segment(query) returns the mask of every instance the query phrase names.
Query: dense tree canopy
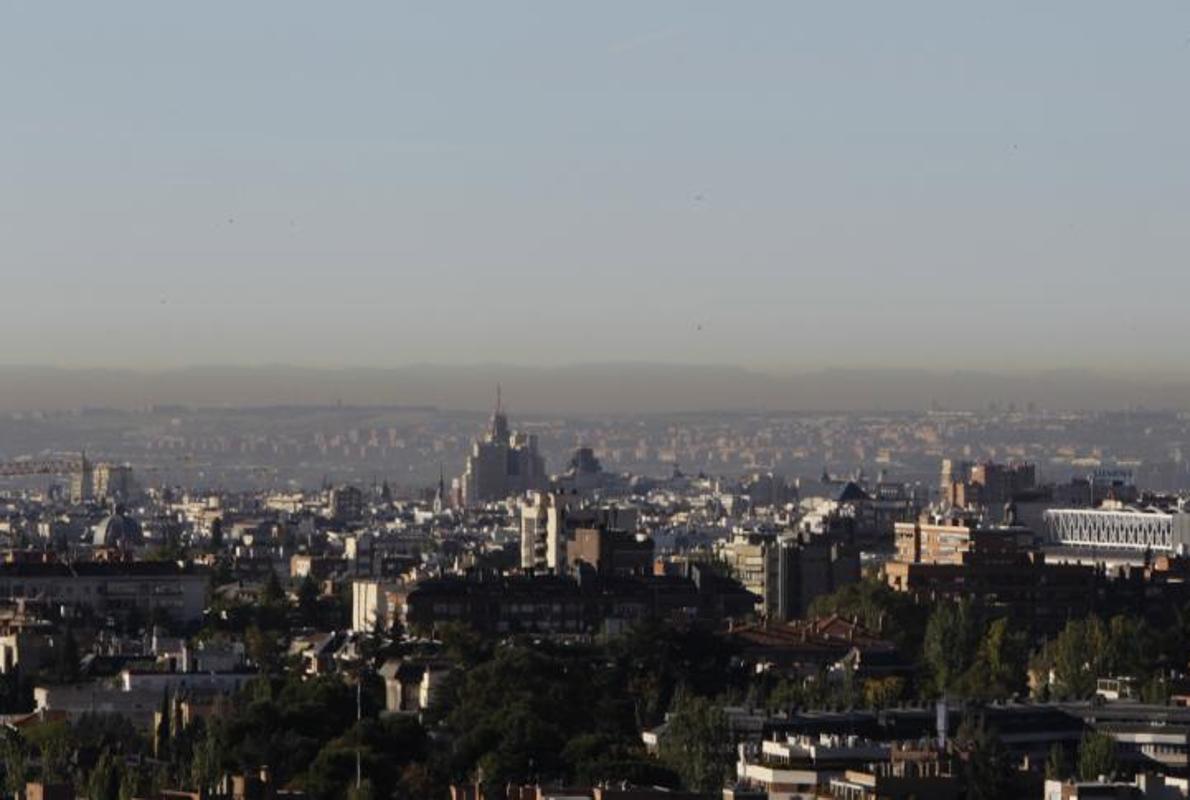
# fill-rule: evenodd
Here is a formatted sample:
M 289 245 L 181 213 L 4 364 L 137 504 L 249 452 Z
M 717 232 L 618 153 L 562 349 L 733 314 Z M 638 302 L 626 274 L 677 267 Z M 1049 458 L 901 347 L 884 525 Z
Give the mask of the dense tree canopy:
M 1093 781 L 1102 776 L 1110 780 L 1115 776 L 1118 764 L 1115 749 L 1115 741 L 1110 736 L 1101 733 L 1087 732 L 1079 743 L 1077 772 L 1080 779 L 1086 781 Z
M 916 598 L 898 593 L 871 577 L 815 601 L 815 611 L 855 619 L 896 644 L 909 670 L 866 674 L 828 662 L 815 670 L 749 669 L 728 635 L 654 620 L 643 622 L 620 636 L 582 643 L 531 637 L 488 637 L 456 624 L 442 627 L 436 644 L 401 638 L 401 630 L 374 630 L 356 642 L 357 666 L 320 678 L 303 674 L 285 652 L 297 629 L 321 626 L 344 610 L 343 599 L 323 596 L 312 579 L 287 588 L 272 578 L 261 587 L 259 603 L 217 600 L 200 636 L 242 640 L 261 675 L 240 691 L 225 716 L 181 726 L 169 715 L 170 695 L 161 697 L 162 718 L 149 738 L 115 716 L 89 716 L 70 724 L 54 722 L 0 734 L 0 777 L 10 792 L 30 779 L 70 780 L 89 797 L 109 799 L 180 786 L 211 789 L 226 773 L 254 773 L 266 764 L 279 784 L 305 789 L 313 798 L 358 796 L 400 800 L 443 797 L 448 783 L 481 780 L 490 785 L 542 781 L 584 785 L 617 780 L 714 792 L 729 778 L 735 757 L 723 706 L 736 703 L 777 711 L 889 707 L 948 695 L 972 708 L 1021 695 L 1031 683 L 1043 698 L 1084 699 L 1094 694 L 1098 677 L 1130 675 L 1147 702 L 1166 702 L 1190 641 L 1190 615 L 1176 616 L 1174 627 L 1159 632 L 1137 616 L 1070 620 L 1059 634 L 1044 642 L 994 605 Z M 424 654 L 454 666 L 436 692 L 435 704 L 421 716 L 382 716 L 384 686 L 374 670 L 385 658 Z M 973 797 L 1010 796 L 1017 790 L 1014 765 L 998 736 L 975 714 L 956 736 L 958 759 Z M 1110 738 L 1089 733 L 1077 751 L 1052 750 L 1046 769 L 1054 777 L 1113 775 L 1118 765 Z M 38 679 L 69 678 L 77 668 L 77 646 L 65 641 Z M 0 676 L 0 704 L 27 704 L 29 681 Z M 646 753 L 639 736 L 643 727 L 661 730 L 659 758 Z M 357 757 L 363 781 L 355 788 Z M 358 682 L 362 713 L 355 712 Z
M 678 774 L 687 788 L 709 794 L 720 790 L 730 775 L 734 759 L 726 716 L 718 705 L 709 699 L 682 692 L 676 697 L 661 744 L 661 760 Z

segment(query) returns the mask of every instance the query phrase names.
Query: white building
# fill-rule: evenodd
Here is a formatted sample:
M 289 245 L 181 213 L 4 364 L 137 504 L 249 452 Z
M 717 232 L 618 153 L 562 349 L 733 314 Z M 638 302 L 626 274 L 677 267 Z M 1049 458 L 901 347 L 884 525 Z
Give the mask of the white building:
M 1179 512 L 1170 513 L 1158 510 L 1145 510 L 1130 508 L 1100 508 L 1096 509 L 1053 509 L 1045 511 L 1043 517 L 1046 539 L 1050 544 L 1111 550 L 1146 551 L 1182 554 L 1190 551 L 1190 514 Z
M 1130 782 L 1066 782 L 1049 779 L 1045 781 L 1043 792 L 1044 800 L 1077 800 L 1081 798 L 1125 797 L 1143 798 L 1145 800 L 1185 800 L 1189 786 L 1187 779 L 1141 772 Z
M 351 629 L 358 633 L 367 633 L 373 631 L 379 620 L 386 630 L 392 627 L 398 613 L 398 604 L 395 584 L 378 580 L 362 579 L 352 581 L 352 620 Z
M 633 507 L 612 505 L 584 506 L 580 494 L 531 492 L 521 506 L 521 568 L 526 569 L 548 570 L 561 575 L 569 569 L 570 546 L 574 541 L 578 530 L 586 528 L 635 532 L 640 524 L 639 510 Z

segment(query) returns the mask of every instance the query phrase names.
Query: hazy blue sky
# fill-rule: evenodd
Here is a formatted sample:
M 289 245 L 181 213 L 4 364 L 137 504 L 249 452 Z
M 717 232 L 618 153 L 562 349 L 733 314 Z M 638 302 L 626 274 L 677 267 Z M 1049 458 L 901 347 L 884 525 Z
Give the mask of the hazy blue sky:
M 1190 2 L 716 2 L 483 3 L 113 2 L 4 2 L 0 33 L 0 362 L 122 366 L 280 361 L 310 365 L 655 360 L 804 368 L 826 364 L 947 366 L 1068 365 L 1123 358 L 1190 368 L 1186 303 L 1190 278 Z

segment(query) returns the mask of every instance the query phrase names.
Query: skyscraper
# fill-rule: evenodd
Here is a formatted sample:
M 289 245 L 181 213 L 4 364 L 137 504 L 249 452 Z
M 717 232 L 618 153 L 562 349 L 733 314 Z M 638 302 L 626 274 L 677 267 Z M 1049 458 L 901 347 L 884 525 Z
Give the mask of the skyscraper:
M 468 505 L 501 500 L 513 494 L 545 489 L 548 483 L 543 456 L 538 454 L 537 436 L 510 431 L 507 418 L 503 411 L 500 390 L 498 386 L 496 404 L 491 418 L 490 429 L 484 437 L 473 444 L 472 453 L 468 456 L 461 482 L 463 501 Z
M 94 473 L 92 464 L 88 460 L 84 451 L 81 456 L 80 468 L 71 475 L 70 490 L 70 499 L 72 504 L 80 504 L 90 502 L 94 496 Z

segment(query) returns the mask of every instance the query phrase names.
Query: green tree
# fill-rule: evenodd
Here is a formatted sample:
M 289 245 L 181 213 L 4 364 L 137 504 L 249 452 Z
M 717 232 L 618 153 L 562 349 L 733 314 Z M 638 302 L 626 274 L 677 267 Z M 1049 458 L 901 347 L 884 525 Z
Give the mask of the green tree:
M 163 691 L 163 695 L 159 713 L 160 718 L 156 726 L 154 744 L 155 755 L 159 759 L 166 759 L 170 751 L 171 739 L 171 713 L 172 711 L 169 690 L 167 686 Z
M 429 766 L 423 761 L 415 761 L 405 766 L 401 773 L 397 789 L 393 796 L 398 800 L 416 800 L 443 796 L 445 791 L 433 774 Z
M 42 780 L 48 782 L 66 782 L 70 777 L 70 758 L 72 746 L 72 733 L 69 724 L 65 722 L 49 722 L 32 728 L 25 734 L 26 741 L 37 750 Z
M 55 661 L 54 676 L 57 681 L 67 683 L 77 681 L 79 676 L 80 658 L 79 648 L 77 640 L 72 629 L 68 626 L 64 630 L 60 644 L 54 651 Z
M 27 781 L 32 777 L 29 747 L 20 734 L 14 731 L 0 730 L 0 773 L 4 781 L 3 785 L 7 793 L 15 797 L 24 790 Z
M 276 632 L 253 625 L 245 632 L 245 649 L 250 660 L 258 666 L 264 674 L 280 674 L 283 670 L 280 638 Z
M 730 640 L 698 627 L 680 631 L 657 620 L 646 620 L 612 642 L 608 648 L 626 685 L 627 691 L 635 707 L 639 725 L 653 725 L 660 722 L 671 705 L 677 688 L 683 686 L 693 693 L 703 696 L 718 696 L 740 686 L 746 677 L 734 664 L 735 646 Z
M 217 728 L 211 727 L 206 729 L 201 739 L 196 743 L 191 755 L 189 771 L 189 783 L 200 790 L 211 791 L 219 780 L 222 773 Z
M 991 622 L 981 640 L 973 663 L 962 680 L 964 695 L 987 700 L 1005 699 L 1025 691 L 1027 672 L 1028 650 L 1026 636 L 1021 632 L 1012 630 L 1008 620 L 1003 618 Z
M 834 704 L 844 710 L 852 710 L 856 704 L 856 687 L 855 668 L 851 660 L 846 660 L 843 665 L 840 678 L 834 686 L 835 690 Z
M 571 780 L 578 768 L 577 756 L 590 750 L 568 745 L 583 734 L 600 735 L 626 746 L 640 746 L 633 698 L 629 689 L 637 664 L 619 660 L 619 643 L 609 648 L 614 655 L 600 648 L 516 643 L 498 648 L 488 659 L 456 674 L 443 688 L 434 713 L 454 742 L 442 770 L 453 780 L 472 779 L 480 769 L 488 786 L 536 780 Z M 624 754 L 627 749 L 609 746 L 609 753 Z M 584 714 L 573 714 L 575 708 L 584 708 Z
M 1088 781 L 1096 780 L 1100 776 L 1104 776 L 1110 780 L 1114 777 L 1118 767 L 1114 739 L 1105 734 L 1094 732 L 1086 732 L 1080 742 L 1078 752 L 1078 775 L 1081 780 Z
M 397 655 L 399 649 L 392 637 L 392 633 L 383 616 L 378 615 L 373 619 L 371 629 L 359 640 L 359 650 L 360 658 L 364 665 L 371 668 L 379 658 Z
M 428 742 L 424 729 L 414 718 L 399 717 L 380 720 L 364 720 L 341 736 L 327 743 L 309 766 L 304 781 L 307 792 L 314 798 L 339 798 L 350 795 L 356 777 L 356 755 L 358 750 L 361 771 L 371 796 L 389 798 L 399 785 L 404 767 L 427 756 Z
M 230 561 L 227 557 L 218 557 L 215 561 L 213 568 L 210 574 L 209 585 L 212 591 L 222 586 L 235 582 L 235 574 L 232 568 Z
M 261 590 L 261 604 L 265 606 L 283 607 L 286 603 L 286 591 L 281 585 L 281 581 L 277 576 L 276 570 L 270 569 L 268 578 L 264 580 L 264 585 Z
M 965 754 L 965 765 L 964 776 L 969 800 L 996 800 L 1013 796 L 1014 766 L 1008 752 L 996 731 L 988 727 L 983 716 L 965 719 L 955 737 Z
M 1071 620 L 1055 640 L 1048 643 L 1038 664 L 1041 669 L 1051 668 L 1053 672 L 1053 695 L 1059 699 L 1084 699 L 1094 694 L 1097 679 L 1107 670 L 1109 637 L 1107 626 L 1098 618 L 1093 616 L 1083 620 Z
M 315 626 L 318 621 L 318 605 L 319 589 L 317 584 L 308 573 L 300 583 L 297 591 L 298 611 L 302 624 L 308 626 Z
M 448 623 L 441 626 L 438 632 L 438 638 L 442 643 L 444 654 L 453 662 L 464 668 L 470 668 L 488 660 L 492 655 L 492 644 L 471 628 L 459 623 Z
M 778 679 L 769 687 L 765 696 L 765 707 L 770 711 L 790 711 L 804 705 L 805 691 L 801 681 L 782 677 Z
M 359 787 L 353 786 L 347 791 L 346 796 L 349 800 L 373 800 L 378 796 L 370 780 L 363 780 Z
M 92 770 L 87 782 L 87 794 L 88 800 L 121 800 L 121 788 L 124 778 L 122 761 L 108 751 L 104 752 Z
M 127 768 L 123 770 L 123 778 L 120 785 L 120 800 L 131 800 L 135 798 L 150 796 L 155 796 L 164 789 L 168 781 L 168 776 L 164 765 L 153 768 L 143 766 L 139 768 Z
M 1140 695 L 1142 702 L 1157 705 L 1164 705 L 1168 704 L 1171 696 L 1171 688 L 1164 676 L 1158 675 L 1154 675 L 1141 686 Z
M 1123 615 L 1116 615 L 1109 620 L 1106 629 L 1106 640 L 1103 658 L 1103 670 L 1106 675 L 1118 676 L 1122 675 L 1141 676 L 1148 674 L 1163 660 L 1153 632 L 1142 618 Z
M 1045 768 L 1045 775 L 1047 779 L 1058 780 L 1065 780 L 1070 777 L 1071 771 L 1068 756 L 1065 747 L 1059 743 L 1054 743 L 1051 747 L 1047 756 Z
M 680 783 L 679 778 L 671 771 L 660 766 L 634 741 L 608 733 L 582 733 L 572 738 L 563 750 L 563 759 L 574 766 L 573 781 L 580 785 L 595 785 L 605 782 L 626 780 L 640 785 L 660 785 L 675 789 Z
M 720 792 L 731 773 L 733 760 L 732 745 L 727 720 L 722 710 L 711 700 L 681 691 L 676 697 L 660 746 L 660 759 L 678 774 L 685 786 L 692 791 L 710 794 Z
M 33 707 L 31 679 L 22 676 L 18 670 L 14 670 L 0 675 L 0 713 L 16 713 L 27 710 Z
M 337 677 L 322 677 L 307 681 L 296 675 L 287 678 L 263 677 L 253 681 L 242 691 L 232 713 L 213 728 L 217 744 L 217 754 L 210 768 L 252 772 L 264 764 L 268 764 L 278 783 L 283 785 L 305 772 L 325 744 L 341 736 L 355 724 L 356 710 L 354 692 Z M 375 707 L 364 706 L 365 715 L 375 714 Z
M 905 682 L 903 678 L 895 676 L 890 676 L 882 679 L 869 679 L 864 682 L 863 689 L 864 703 L 866 707 L 874 709 L 883 709 L 893 707 L 904 694 Z
M 108 751 L 115 755 L 138 753 L 142 750 L 144 740 L 127 717 L 113 713 L 87 713 L 80 716 L 72 726 L 70 732 L 73 745 L 81 749 L 99 753 Z
M 979 642 L 979 628 L 970 602 L 964 599 L 957 602 L 942 601 L 936 605 L 928 620 L 924 634 L 922 658 L 930 674 L 934 690 L 939 694 L 958 693 L 961 688 L 963 675 L 970 667 Z
M 927 609 L 915 601 L 911 595 L 893 590 L 881 578 L 877 570 L 868 571 L 860 582 L 846 585 L 834 593 L 816 598 L 810 606 L 810 616 L 818 617 L 836 614 L 843 617 L 856 619 L 867 628 L 890 640 L 905 654 L 917 654 L 920 650 L 928 615 Z

